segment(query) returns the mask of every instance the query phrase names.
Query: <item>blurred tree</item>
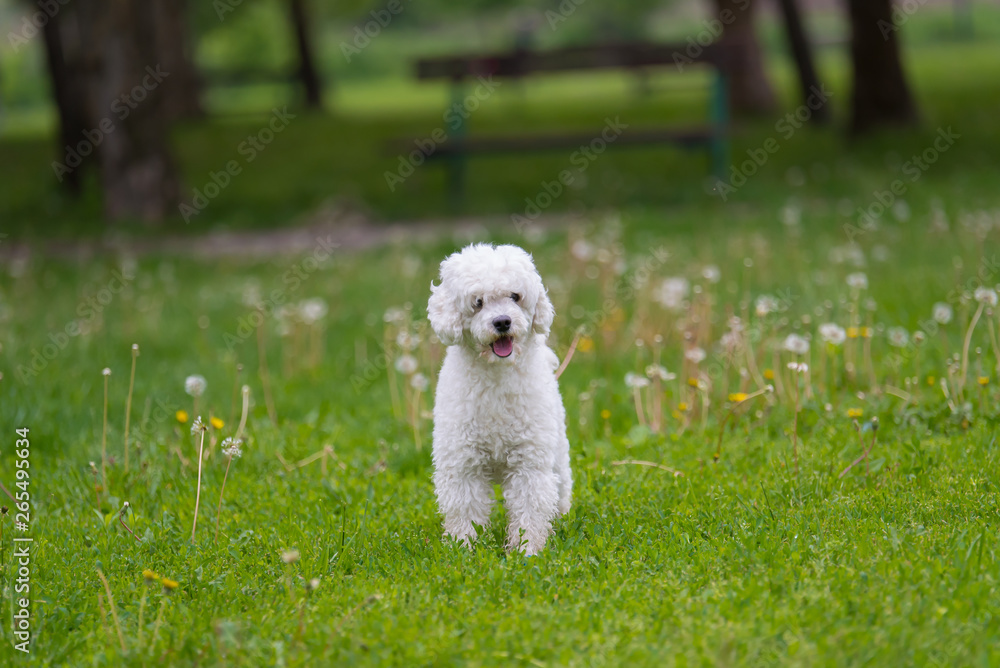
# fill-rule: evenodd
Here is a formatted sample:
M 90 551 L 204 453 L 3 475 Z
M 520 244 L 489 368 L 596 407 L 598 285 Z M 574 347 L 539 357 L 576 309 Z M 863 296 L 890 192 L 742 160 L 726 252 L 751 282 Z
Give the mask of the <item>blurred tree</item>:
M 803 104 L 807 104 L 811 96 L 820 90 L 820 85 L 814 64 L 809 43 L 796 0 L 778 0 L 784 21 L 790 50 L 796 65 L 802 97 Z M 830 121 L 829 107 L 824 103 L 814 109 L 810 119 L 814 122 L 824 124 Z
M 149 222 L 158 221 L 176 211 L 179 201 L 179 183 L 174 163 L 167 144 L 170 120 L 168 106 L 163 103 L 165 88 L 160 85 L 173 74 L 160 67 L 154 11 L 147 0 L 76 0 L 83 94 L 91 129 L 83 136 L 98 156 L 106 216 L 111 220 L 137 219 Z
M 852 32 L 851 52 L 853 75 L 850 130 L 852 134 L 862 134 L 878 126 L 911 124 L 917 122 L 918 114 L 901 63 L 897 33 L 900 27 L 893 22 L 892 0 L 847 0 Z
M 155 0 L 151 3 L 156 31 L 156 50 L 160 56 L 158 62 L 170 75 L 163 83 L 164 90 L 162 100 L 170 119 L 202 117 L 204 113 L 200 98 L 202 86 L 201 81 L 193 60 L 187 6 L 187 0 Z
M 717 42 L 728 50 L 725 67 L 730 90 L 730 102 L 735 115 L 755 115 L 771 113 L 776 109 L 777 103 L 775 92 L 764 67 L 762 52 L 755 29 L 755 16 L 757 0 L 714 0 L 717 19 L 723 28 Z
M 303 87 L 305 94 L 307 106 L 311 108 L 322 108 L 322 84 L 319 76 L 308 28 L 309 25 L 305 0 L 289 0 L 292 23 L 295 32 L 298 60 L 297 75 Z
M 72 53 L 67 53 L 64 44 L 69 40 L 64 33 L 75 28 L 75 19 L 74 8 L 70 6 L 61 12 L 56 12 L 43 27 L 43 35 L 52 94 L 59 119 L 59 148 L 70 147 L 77 143 L 89 127 L 80 80 L 80 72 L 73 69 L 78 62 Z M 73 195 L 80 195 L 82 174 L 93 156 L 81 156 L 81 163 L 67 171 L 61 181 Z

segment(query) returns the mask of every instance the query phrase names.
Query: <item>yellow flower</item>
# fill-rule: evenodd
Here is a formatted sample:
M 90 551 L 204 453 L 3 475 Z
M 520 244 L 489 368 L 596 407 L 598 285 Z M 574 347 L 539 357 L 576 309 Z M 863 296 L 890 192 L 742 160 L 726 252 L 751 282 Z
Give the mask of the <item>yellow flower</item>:
M 178 410 L 175 415 L 178 422 L 183 424 L 188 422 L 188 413 L 183 410 Z
M 932 386 L 935 384 L 936 380 L 935 376 L 931 375 L 927 375 L 927 385 Z
M 697 379 L 693 377 L 688 377 L 687 382 L 689 386 L 697 388 L 698 386 L 698 381 Z
M 861 328 L 861 335 L 865 338 L 871 338 L 873 335 L 873 329 L 867 326 Z
M 143 569 L 142 574 L 147 583 L 149 583 L 160 580 L 160 576 L 153 571 L 149 569 Z
M 606 409 L 603 409 L 600 414 L 602 418 L 606 420 L 610 418 L 611 414 L 610 410 Z
M 748 395 L 745 393 L 739 392 L 741 393 L 733 393 L 729 394 L 728 399 L 729 401 L 737 403 L 745 401 Z
M 178 582 L 168 578 L 164 577 L 161 579 L 161 583 L 165 591 L 169 593 L 174 590 L 179 586 Z
M 688 410 L 688 406 L 686 402 L 680 402 L 677 406 L 678 410 L 683 412 Z
M 859 334 L 859 327 L 848 327 L 846 333 L 847 333 L 847 337 L 851 339 L 858 338 Z
M 978 381 L 979 385 L 984 386 L 988 384 L 989 382 L 989 378 L 985 376 L 981 376 L 977 378 L 977 383 Z
M 210 417 L 210 423 L 213 428 L 217 430 L 221 430 L 224 426 L 225 422 L 221 419 L 216 417 Z
M 859 418 L 863 416 L 864 411 L 860 408 L 849 408 L 847 411 L 847 416 L 850 418 Z
M 773 380 L 774 378 L 774 372 L 772 369 L 768 368 L 764 370 L 764 378 L 768 380 Z
M 578 351 L 585 353 L 592 351 L 594 347 L 594 343 L 592 338 L 588 336 L 583 336 L 580 340 L 578 344 Z

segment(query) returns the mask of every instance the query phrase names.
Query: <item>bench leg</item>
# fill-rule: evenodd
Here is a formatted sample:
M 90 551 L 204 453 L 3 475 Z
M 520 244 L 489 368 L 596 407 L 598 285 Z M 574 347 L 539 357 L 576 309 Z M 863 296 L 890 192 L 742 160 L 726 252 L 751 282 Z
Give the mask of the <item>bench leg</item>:
M 711 148 L 712 173 L 718 180 L 724 180 L 729 162 L 729 115 L 728 84 L 726 76 L 721 70 L 717 70 L 716 76 L 713 82 L 711 100 L 711 117 L 713 128 Z

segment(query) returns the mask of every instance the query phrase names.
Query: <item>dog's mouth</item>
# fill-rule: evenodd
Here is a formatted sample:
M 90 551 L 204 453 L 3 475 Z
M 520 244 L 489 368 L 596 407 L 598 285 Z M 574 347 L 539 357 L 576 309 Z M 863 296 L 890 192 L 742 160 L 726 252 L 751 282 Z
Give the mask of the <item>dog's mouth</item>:
M 513 351 L 513 337 L 504 335 L 495 340 L 491 345 L 492 350 L 495 355 L 502 358 L 509 357 Z

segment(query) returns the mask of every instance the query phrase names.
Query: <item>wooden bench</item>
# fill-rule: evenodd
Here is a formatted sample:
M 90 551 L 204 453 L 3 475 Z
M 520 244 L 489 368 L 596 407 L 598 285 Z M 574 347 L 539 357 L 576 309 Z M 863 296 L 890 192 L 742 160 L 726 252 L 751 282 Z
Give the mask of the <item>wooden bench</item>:
M 447 79 L 451 81 L 452 106 L 464 104 L 468 79 L 491 78 L 517 79 L 532 74 L 608 69 L 625 69 L 640 73 L 651 67 L 676 66 L 679 61 L 685 66 L 704 65 L 713 69 L 707 124 L 686 127 L 628 129 L 614 140 L 613 145 L 646 146 L 668 143 L 687 149 L 703 147 L 709 151 L 712 174 L 723 179 L 729 164 L 729 105 L 724 63 L 725 53 L 719 45 L 709 45 L 693 56 L 689 44 L 660 44 L 628 43 L 564 48 L 546 51 L 516 51 L 485 55 L 440 57 L 421 59 L 416 62 L 416 75 L 419 80 Z M 445 160 L 448 170 L 449 191 L 453 205 L 458 206 L 463 199 L 466 158 L 471 155 L 509 153 L 582 147 L 593 141 L 600 131 L 585 133 L 541 133 L 518 135 L 468 136 L 468 120 L 457 115 L 445 142 L 417 148 L 426 160 Z

